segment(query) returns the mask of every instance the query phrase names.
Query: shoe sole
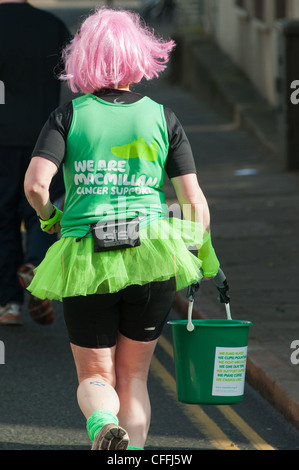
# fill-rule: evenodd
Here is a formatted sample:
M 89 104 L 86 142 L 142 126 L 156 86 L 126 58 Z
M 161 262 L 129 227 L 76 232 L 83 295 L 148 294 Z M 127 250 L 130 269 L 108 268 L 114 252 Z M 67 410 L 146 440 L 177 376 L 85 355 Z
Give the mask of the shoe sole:
M 97 435 L 92 446 L 92 450 L 126 450 L 129 444 L 129 438 L 127 433 L 124 429 L 117 425 L 113 424 L 108 424 L 103 426 L 101 430 Z
M 4 317 L 0 318 L 0 325 L 13 325 L 11 326 L 17 325 L 21 325 L 22 323 L 22 321 L 21 316 L 11 315 L 7 315 Z
M 40 324 L 47 325 L 51 324 L 54 319 L 54 311 L 51 302 L 47 299 L 43 300 L 35 297 L 31 295 L 29 301 L 28 307 L 31 318 L 36 322 Z

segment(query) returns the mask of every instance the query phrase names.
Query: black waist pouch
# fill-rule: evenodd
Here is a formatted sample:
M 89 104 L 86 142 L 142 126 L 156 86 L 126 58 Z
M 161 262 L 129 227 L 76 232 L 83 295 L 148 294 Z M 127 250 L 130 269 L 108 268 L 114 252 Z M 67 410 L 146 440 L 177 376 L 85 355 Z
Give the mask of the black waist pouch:
M 101 221 L 93 224 L 88 232 L 82 237 L 76 239 L 77 243 L 88 234 L 91 232 L 94 244 L 94 252 L 99 252 L 137 247 L 141 245 L 139 233 L 139 217 L 131 219 L 113 221 Z

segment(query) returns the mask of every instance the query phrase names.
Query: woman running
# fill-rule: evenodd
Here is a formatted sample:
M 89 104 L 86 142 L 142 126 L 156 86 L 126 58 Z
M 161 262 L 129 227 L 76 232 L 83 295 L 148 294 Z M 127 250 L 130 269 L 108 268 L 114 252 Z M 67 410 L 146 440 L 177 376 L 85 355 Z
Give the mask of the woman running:
M 159 39 L 143 24 L 137 13 L 100 7 L 88 17 L 64 52 L 65 72 L 61 78 L 67 81 L 73 91 L 80 91 L 82 95 L 53 111 L 44 127 L 36 144 L 25 180 L 25 190 L 28 200 L 39 216 L 42 229 L 50 233 L 61 231 L 61 238 L 51 247 L 36 272 L 28 291 L 39 298 L 57 299 L 63 302 L 64 315 L 78 376 L 78 403 L 86 419 L 93 450 L 143 449 L 147 438 L 151 411 L 147 385 L 148 372 L 154 350 L 172 305 L 176 291 L 185 288 L 202 277 L 209 278 L 217 274 L 220 266 L 211 243 L 209 207 L 198 183 L 191 148 L 181 124 L 171 110 L 147 97 L 130 90 L 134 84 L 157 77 L 166 67 L 175 42 Z M 49 200 L 49 185 L 61 164 L 64 172 L 66 194 L 63 214 Z M 163 190 L 165 174 L 171 179 L 184 216 L 170 217 Z M 198 257 L 188 251 L 190 246 L 197 247 Z

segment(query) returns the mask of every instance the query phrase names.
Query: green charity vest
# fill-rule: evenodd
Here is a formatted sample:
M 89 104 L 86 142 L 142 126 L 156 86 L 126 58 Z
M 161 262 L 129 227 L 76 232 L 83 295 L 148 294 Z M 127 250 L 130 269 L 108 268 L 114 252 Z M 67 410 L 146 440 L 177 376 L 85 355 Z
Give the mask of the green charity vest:
M 109 103 L 89 93 L 73 100 L 73 117 L 66 144 L 66 156 L 63 169 L 66 192 L 63 216 L 61 222 L 62 236 L 83 236 L 88 232 L 90 224 L 103 220 L 115 220 L 142 216 L 140 227 L 168 213 L 163 189 L 165 176 L 164 168 L 168 153 L 169 141 L 163 106 L 146 97 L 132 104 Z

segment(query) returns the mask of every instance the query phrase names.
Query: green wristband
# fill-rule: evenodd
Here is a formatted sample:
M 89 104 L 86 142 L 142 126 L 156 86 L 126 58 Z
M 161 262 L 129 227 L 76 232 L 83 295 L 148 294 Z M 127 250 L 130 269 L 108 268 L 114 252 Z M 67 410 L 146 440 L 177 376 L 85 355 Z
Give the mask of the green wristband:
M 204 238 L 202 247 L 198 251 L 198 258 L 202 260 L 202 269 L 204 276 L 209 277 L 215 277 L 218 272 L 220 264 L 215 253 L 211 240 L 211 235 L 210 233 Z
M 41 230 L 45 232 L 48 232 L 55 224 L 61 220 L 63 212 L 57 208 L 57 207 L 53 205 L 53 206 L 55 210 L 54 216 L 47 220 L 43 220 L 40 218 L 39 217 L 40 222 Z

